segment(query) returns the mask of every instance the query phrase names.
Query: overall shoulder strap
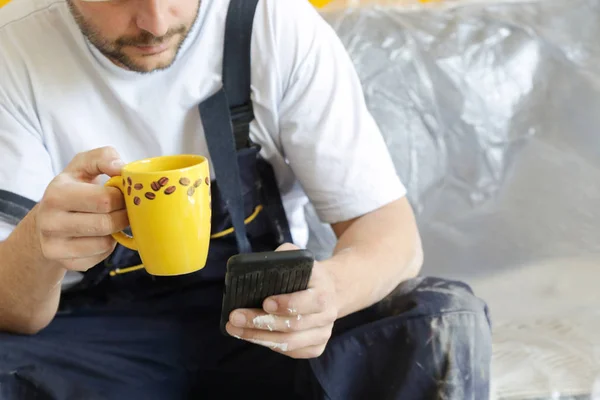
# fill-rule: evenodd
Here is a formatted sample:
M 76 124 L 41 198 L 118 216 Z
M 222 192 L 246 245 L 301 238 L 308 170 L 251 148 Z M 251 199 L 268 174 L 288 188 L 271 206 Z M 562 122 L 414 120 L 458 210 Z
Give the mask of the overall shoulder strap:
M 237 157 L 237 150 L 247 147 L 249 140 L 249 124 L 254 118 L 251 103 L 251 40 L 254 17 L 258 0 L 231 0 L 226 21 L 223 60 L 223 88 L 199 105 L 200 112 L 208 148 L 213 163 L 217 184 L 230 214 L 239 252 L 246 253 L 253 251 L 246 233 L 242 185 Z
M 225 31 L 225 43 L 223 59 L 223 82 L 230 106 L 233 131 L 237 149 L 249 147 L 249 126 L 254 117 L 251 99 L 251 42 L 255 12 L 259 0 L 231 0 L 229 7 Z

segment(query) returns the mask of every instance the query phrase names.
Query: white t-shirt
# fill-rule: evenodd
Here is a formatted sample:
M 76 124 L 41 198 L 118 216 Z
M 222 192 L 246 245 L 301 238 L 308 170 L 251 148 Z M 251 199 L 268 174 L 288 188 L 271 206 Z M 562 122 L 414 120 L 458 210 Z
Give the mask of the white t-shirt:
M 197 105 L 220 88 L 224 27 L 229 0 L 202 0 L 198 18 L 174 65 L 165 71 L 144 75 L 118 68 L 88 43 L 74 21 L 64 0 L 15 0 L 0 10 L 0 188 L 39 202 L 51 179 L 65 168 L 76 153 L 107 145 L 114 146 L 126 162 L 153 156 L 191 152 L 209 156 Z M 379 130 L 365 105 L 361 86 L 352 63 L 335 33 L 306 0 L 262 0 L 256 13 L 252 42 L 252 94 L 256 119 L 251 126 L 251 139 L 262 146 L 262 154 L 274 167 L 295 243 L 304 247 L 308 235 L 303 208 L 310 199 L 323 223 L 333 223 L 350 219 L 371 211 L 405 195 L 405 189 L 397 174 Z M 0 240 L 9 234 L 13 226 L 5 223 L 0 226 Z

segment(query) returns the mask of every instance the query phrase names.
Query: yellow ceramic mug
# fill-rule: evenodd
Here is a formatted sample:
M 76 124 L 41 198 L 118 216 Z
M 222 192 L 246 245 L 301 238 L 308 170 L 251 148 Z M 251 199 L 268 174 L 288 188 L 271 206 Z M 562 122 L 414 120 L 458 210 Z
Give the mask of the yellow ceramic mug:
M 191 273 L 204 268 L 207 258 L 211 232 L 210 180 L 208 159 L 197 155 L 174 155 L 145 159 L 128 164 L 122 168 L 122 176 L 113 177 L 105 184 L 121 190 L 124 194 L 127 211 L 133 238 L 120 231 L 112 236 L 121 244 L 130 249 L 138 251 L 144 267 L 149 274 L 160 276 L 170 276 Z
M 316 7 L 319 8 L 323 7 L 329 3 L 330 3 L 331 0 L 310 0 L 311 4 Z

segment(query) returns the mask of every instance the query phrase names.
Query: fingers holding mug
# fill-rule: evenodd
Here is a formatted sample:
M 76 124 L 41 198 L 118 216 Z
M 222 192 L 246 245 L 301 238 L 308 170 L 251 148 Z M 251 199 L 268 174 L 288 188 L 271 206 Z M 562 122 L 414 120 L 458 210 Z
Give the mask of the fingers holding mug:
M 138 246 L 133 238 L 121 231 L 129 226 L 129 220 L 127 216 L 126 206 L 126 202 L 124 198 L 127 190 L 129 190 L 129 195 L 131 195 L 131 185 L 127 186 L 127 179 L 121 176 L 114 176 L 105 183 L 105 187 L 118 189 L 120 191 L 119 196 L 123 204 L 124 210 L 119 210 L 124 212 L 126 218 L 127 224 L 126 226 L 120 225 L 122 227 L 116 231 L 111 232 L 112 237 L 120 244 L 125 247 L 130 249 L 136 251 L 138 250 Z M 137 198 L 134 198 L 134 204 Z

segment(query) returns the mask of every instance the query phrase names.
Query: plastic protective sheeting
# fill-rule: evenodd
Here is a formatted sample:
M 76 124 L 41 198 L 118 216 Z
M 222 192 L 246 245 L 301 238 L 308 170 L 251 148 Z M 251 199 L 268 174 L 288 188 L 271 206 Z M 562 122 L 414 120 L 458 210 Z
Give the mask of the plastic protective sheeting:
M 466 4 L 453 7 L 439 6 L 418 9 L 394 6 L 388 1 L 346 8 L 347 0 L 333 3 L 321 13 L 342 39 L 356 65 L 370 109 L 382 129 L 417 215 L 424 242 L 425 258 L 424 274 L 466 280 L 489 304 L 494 322 L 494 398 L 506 399 L 600 399 L 600 218 L 600 23 L 600 0 L 544 0 L 528 2 Z M 314 213 L 308 209 L 313 228 L 312 246 L 322 257 L 330 251 L 333 240 L 330 231 L 314 222 Z

